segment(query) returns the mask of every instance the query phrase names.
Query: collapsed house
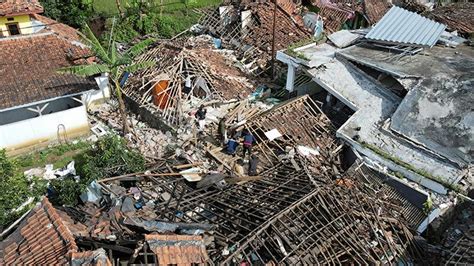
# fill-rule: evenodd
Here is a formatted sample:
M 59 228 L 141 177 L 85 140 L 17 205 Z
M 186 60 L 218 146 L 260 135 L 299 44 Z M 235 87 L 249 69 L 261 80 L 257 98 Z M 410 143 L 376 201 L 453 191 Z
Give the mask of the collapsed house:
M 223 46 L 232 48 L 235 52 L 238 59 L 245 67 L 246 71 L 256 76 L 260 76 L 276 65 L 273 59 L 276 51 L 286 48 L 296 43 L 311 40 L 311 38 L 320 38 L 322 32 L 331 33 L 338 31 L 344 25 L 350 28 L 358 28 L 374 24 L 379 21 L 391 5 L 388 1 L 367 0 L 363 1 L 321 1 L 317 0 L 311 1 L 311 7 L 320 10 L 316 13 L 309 11 L 300 1 L 279 0 L 275 6 L 272 1 L 225 1 L 219 8 L 204 14 L 199 25 L 204 32 L 221 39 Z
M 401 174 L 441 194 L 455 187 L 446 185 L 469 181 L 470 147 L 462 137 L 469 136 L 470 110 L 458 108 L 472 101 L 469 92 L 472 52 L 461 45 L 452 51 L 435 45 L 442 37 L 445 26 L 396 7 L 383 16 L 389 7 L 382 1 L 313 1 L 321 10 L 321 15 L 332 43 L 292 48 L 293 53 L 278 52 L 278 59 L 288 65 L 287 89 L 301 96 L 279 103 L 267 90 L 258 88 L 264 82 L 250 78 L 249 73 L 259 75 L 269 67 L 272 56 L 273 11 L 282 28 L 278 31 L 275 46 L 279 50 L 314 33 L 305 28 L 300 2 L 279 1 L 276 7 L 270 3 L 243 3 L 225 6 L 203 18 L 203 26 L 221 40 L 205 35 L 158 42 L 136 61 L 155 60 L 156 66 L 124 78 L 124 93 L 130 106 L 145 120 L 154 120 L 153 127 L 171 130 L 165 134 L 146 128 L 150 134 L 133 134 L 146 138 L 151 135 L 154 145 L 146 148 L 149 169 L 144 172 L 112 177 L 94 181 L 81 196 L 82 205 L 53 207 L 46 198 L 20 222 L 19 227 L 1 243 L 0 259 L 6 263 L 58 263 L 107 265 L 125 263 L 132 265 L 217 264 L 265 265 L 284 264 L 415 264 L 425 262 L 425 251 L 417 237 L 439 213 L 445 197 L 436 198 L 434 210 L 426 207 L 433 195 L 404 180 L 395 178 Z M 244 130 L 255 136 L 253 154 L 259 162 L 256 175 L 250 175 L 245 157 L 227 154 L 221 140 Z M 469 237 L 463 237 L 446 251 L 448 263 L 455 259 L 469 262 Z M 337 31 L 342 24 L 357 17 L 357 11 L 377 25 L 370 31 Z M 45 234 L 61 241 L 44 242 L 41 248 L 34 247 L 29 229 L 44 230 Z M 193 113 L 200 104 L 207 108 L 205 132 L 197 132 Z M 338 129 L 325 113 L 331 108 L 342 116 L 343 106 L 353 110 Z M 112 110 L 99 110 L 103 120 L 113 127 L 120 127 Z M 355 150 L 355 163 L 344 167 L 346 144 Z M 397 29 L 393 22 L 404 27 L 399 31 L 412 32 L 417 36 L 392 34 L 386 28 Z M 422 20 L 424 27 L 418 30 L 399 21 Z M 230 50 L 218 49 L 230 44 L 242 49 Z M 170 148 L 153 154 L 156 145 Z M 325 91 L 324 97 L 305 95 Z M 432 110 L 440 107 L 448 108 L 435 114 Z M 142 145 L 149 146 L 151 140 L 145 138 Z M 144 129 L 132 119 L 138 131 Z M 244 169 L 241 174 L 235 170 L 238 165 Z M 427 71 L 425 65 L 438 66 Z M 412 135 L 413 127 L 421 129 Z
M 372 163 L 387 167 L 396 174 L 401 175 L 429 190 L 444 195 L 451 191 L 468 191 L 472 185 L 472 131 L 471 110 L 464 108 L 473 102 L 471 90 L 474 54 L 472 48 L 460 44 L 454 49 L 435 44 L 450 33 L 444 33 L 445 26 L 416 14 L 394 6 L 367 34 L 342 31 L 329 36 L 330 43 L 312 44 L 295 49 L 305 57 L 292 56 L 282 51 L 278 52 L 277 58 L 288 65 L 287 90 L 299 90 L 294 81 L 297 75 L 305 75 L 312 78 L 314 92 L 323 92 L 326 102 L 323 108 L 338 110 L 346 106 L 353 111 L 337 131 L 337 136 Z M 440 210 L 436 209 L 431 213 L 433 218 L 440 214 Z M 414 28 L 414 21 L 422 22 Z
M 178 126 L 183 124 L 188 113 L 198 104 L 211 101 L 223 101 L 237 99 L 243 99 L 250 95 L 256 85 L 237 67 L 233 65 L 231 50 L 216 50 L 212 48 L 211 39 L 205 36 L 199 36 L 194 38 L 183 40 L 181 45 L 177 45 L 167 42 L 159 43 L 137 59 L 138 63 L 142 60 L 156 60 L 158 66 L 138 73 L 129 78 L 124 89 L 125 95 L 141 108 L 147 108 L 159 116 L 170 125 Z
M 290 45 L 300 40 L 309 38 L 311 35 L 309 30 L 304 28 L 301 17 L 299 22 L 293 18 L 300 15 L 291 16 L 296 12 L 296 6 L 290 4 L 285 5 L 288 1 L 278 1 L 277 9 L 270 1 L 256 2 L 252 2 L 242 1 L 241 3 L 224 5 L 206 14 L 200 22 L 200 26 L 212 35 L 221 39 L 223 43 L 236 51 L 237 56 L 249 73 L 258 76 L 262 74 L 270 68 L 274 51 L 284 49 Z
M 46 220 L 40 224 L 66 237 L 73 247 L 64 249 L 64 253 L 54 253 L 53 258 L 64 257 L 74 263 L 94 259 L 98 261 L 106 255 L 110 262 L 125 262 L 132 265 L 145 264 L 165 265 L 176 264 L 263 264 L 300 263 L 304 264 L 327 263 L 391 263 L 402 261 L 408 263 L 420 261 L 423 255 L 413 234 L 424 218 L 419 206 L 405 199 L 376 172 L 359 163 L 343 174 L 340 158 L 341 146 L 337 143 L 331 123 L 309 96 L 302 96 L 277 105 L 272 110 L 249 117 L 242 126 L 254 132 L 257 139 L 255 150 L 262 163 L 256 176 L 238 176 L 231 170 L 237 158 L 223 153 L 222 148 L 206 142 L 201 144 L 211 160 L 176 154 L 157 160 L 148 171 L 98 180 L 89 186 L 82 205 L 55 208 L 45 199 L 37 209 L 46 208 L 56 222 Z M 2 243 L 14 243 L 17 234 L 28 239 L 25 227 L 21 226 Z M 14 248 L 4 248 L 9 255 L 21 259 L 23 253 Z M 40 261 L 40 253 L 30 248 L 30 256 Z M 54 244 L 43 242 L 43 249 L 54 250 Z M 239 105 L 229 111 L 229 117 L 233 117 L 232 112 L 239 113 Z M 32 218 L 21 221 L 28 226 Z M 36 208 L 30 215 L 36 215 Z
M 81 252 L 79 250 L 74 237 L 71 232 L 71 228 L 65 219 L 71 220 L 66 214 L 54 208 L 46 197 L 41 202 L 28 213 L 15 231 L 0 243 L 0 264 L 5 265 L 65 265 L 70 263 L 72 265 L 112 265 L 105 253 L 103 249 Z
M 458 31 L 459 33 L 468 35 L 474 33 L 474 18 L 472 15 L 472 11 L 474 7 L 474 3 L 466 2 L 461 2 L 457 3 L 452 3 L 448 5 L 436 7 L 432 12 L 427 12 L 427 16 L 446 25 L 452 31 Z

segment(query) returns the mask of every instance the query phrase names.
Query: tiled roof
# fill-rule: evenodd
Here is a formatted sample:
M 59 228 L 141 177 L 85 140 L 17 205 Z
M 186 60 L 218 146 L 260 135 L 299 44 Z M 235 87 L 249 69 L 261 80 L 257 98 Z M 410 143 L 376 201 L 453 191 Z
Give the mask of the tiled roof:
M 101 248 L 94 251 L 74 252 L 71 257 L 71 266 L 83 266 L 81 265 L 88 266 L 92 265 L 95 266 L 111 266 L 112 264 L 108 258 L 104 249 Z
M 436 7 L 433 11 L 428 13 L 428 17 L 429 17 L 441 23 L 445 24 L 452 30 L 456 30 L 462 33 L 467 33 L 469 34 L 474 32 L 474 17 L 473 13 L 474 7 L 474 3 L 464 3 L 453 3 L 448 5 Z
M 28 14 L 41 13 L 43 12 L 43 8 L 37 0 L 2 0 L 4 1 L 0 1 L 0 17 L 6 16 L 10 16 Z
M 352 12 L 345 11 L 328 5 L 329 6 L 324 6 L 320 8 L 320 15 L 323 19 L 324 23 L 324 28 L 328 31 L 332 33 L 338 31 L 345 22 L 355 14 Z
M 376 23 L 382 18 L 392 5 L 386 0 L 365 0 L 364 3 L 364 11 L 368 20 L 370 24 L 374 24 Z
M 56 265 L 68 263 L 68 258 L 72 252 L 77 252 L 77 247 L 73 235 L 65 225 L 56 211 L 47 198 L 44 198 L 41 203 L 34 208 L 21 223 L 17 230 L 13 233 L 5 240 L 0 243 L 0 265 Z
M 145 235 L 145 239 L 153 253 L 155 253 L 159 265 L 167 265 L 171 264 L 184 265 L 190 265 L 194 263 L 203 264 L 209 259 L 203 240 L 201 236 L 173 235 L 164 235 L 152 234 L 150 235 Z
M 61 23 L 49 18 L 38 14 L 33 14 L 32 17 L 46 25 L 45 29 L 44 29 L 40 32 L 53 32 L 66 39 L 74 41 L 79 41 L 81 40 L 77 30 L 65 24 Z
M 56 72 L 59 68 L 70 66 L 77 64 L 83 64 L 90 55 L 89 49 L 79 43 L 70 41 L 57 34 L 51 33 L 36 34 L 25 36 L 4 39 L 0 39 L 0 75 L 1 79 L 0 86 L 0 109 L 22 105 L 51 98 L 77 93 L 97 88 L 97 84 L 93 78 L 84 78 L 73 75 L 65 74 L 60 74 Z

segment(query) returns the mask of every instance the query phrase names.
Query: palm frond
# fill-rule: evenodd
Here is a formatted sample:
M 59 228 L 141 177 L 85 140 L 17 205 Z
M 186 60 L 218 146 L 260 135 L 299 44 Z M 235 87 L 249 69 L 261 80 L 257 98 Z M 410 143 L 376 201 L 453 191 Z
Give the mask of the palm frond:
M 134 72 L 148 68 L 156 64 L 155 63 L 154 61 L 143 61 L 145 62 L 136 63 L 128 66 L 124 68 L 124 70 L 125 72 L 134 73 Z
M 96 64 L 92 64 L 90 65 L 82 65 L 67 67 L 61 68 L 57 70 L 58 73 L 65 74 L 71 74 L 84 77 L 87 77 L 103 73 L 110 72 L 110 68 L 106 65 Z
M 85 33 L 79 32 L 79 34 L 90 47 L 93 51 L 96 56 L 104 62 L 109 63 L 110 65 L 111 61 L 107 52 L 99 41 L 94 34 L 90 28 L 86 23 L 82 31 Z
M 140 42 L 131 47 L 125 54 L 131 58 L 133 58 L 139 55 L 145 51 L 148 47 L 156 41 L 155 39 L 149 38 L 151 39 L 147 39 Z
M 129 65 L 133 63 L 132 59 L 126 56 L 122 56 L 118 58 L 114 63 L 113 67 L 116 67 Z
M 111 44 L 109 56 L 110 59 L 112 64 L 116 64 L 115 63 L 119 56 L 118 54 L 116 42 L 114 41 L 112 41 Z

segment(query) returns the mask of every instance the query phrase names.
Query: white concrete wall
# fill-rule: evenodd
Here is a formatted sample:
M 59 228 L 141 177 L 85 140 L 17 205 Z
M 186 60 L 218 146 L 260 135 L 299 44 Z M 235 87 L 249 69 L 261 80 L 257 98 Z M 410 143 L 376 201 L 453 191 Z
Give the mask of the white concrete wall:
M 96 82 L 99 87 L 99 90 L 92 90 L 87 92 L 82 95 L 82 99 L 87 109 L 91 109 L 94 105 L 102 103 L 103 100 L 108 99 L 110 98 L 111 94 L 111 92 L 109 86 L 108 74 L 103 74 L 99 77 L 95 78 Z
M 80 135 L 85 134 L 89 131 L 89 125 L 85 106 L 81 104 L 81 106 L 62 111 L 25 120 L 0 126 L 0 148 L 4 148 L 8 151 L 13 151 L 40 144 L 45 142 L 57 140 L 58 136 L 58 128 L 63 124 L 66 131 L 64 135 L 64 130 L 60 130 L 62 138 L 65 134 L 69 138 Z

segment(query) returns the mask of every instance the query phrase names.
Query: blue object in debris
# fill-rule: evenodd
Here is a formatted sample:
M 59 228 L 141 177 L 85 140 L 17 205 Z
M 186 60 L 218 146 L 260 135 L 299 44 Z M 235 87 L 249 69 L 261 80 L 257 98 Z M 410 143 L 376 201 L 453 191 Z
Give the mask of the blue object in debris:
M 214 38 L 213 40 L 215 48 L 217 49 L 221 49 L 222 45 L 222 40 L 218 38 Z
M 139 201 L 135 203 L 134 206 L 136 209 L 141 209 L 143 206 L 142 202 Z
M 129 72 L 125 72 L 120 82 L 120 87 L 123 87 L 128 79 L 128 78 L 130 74 Z

